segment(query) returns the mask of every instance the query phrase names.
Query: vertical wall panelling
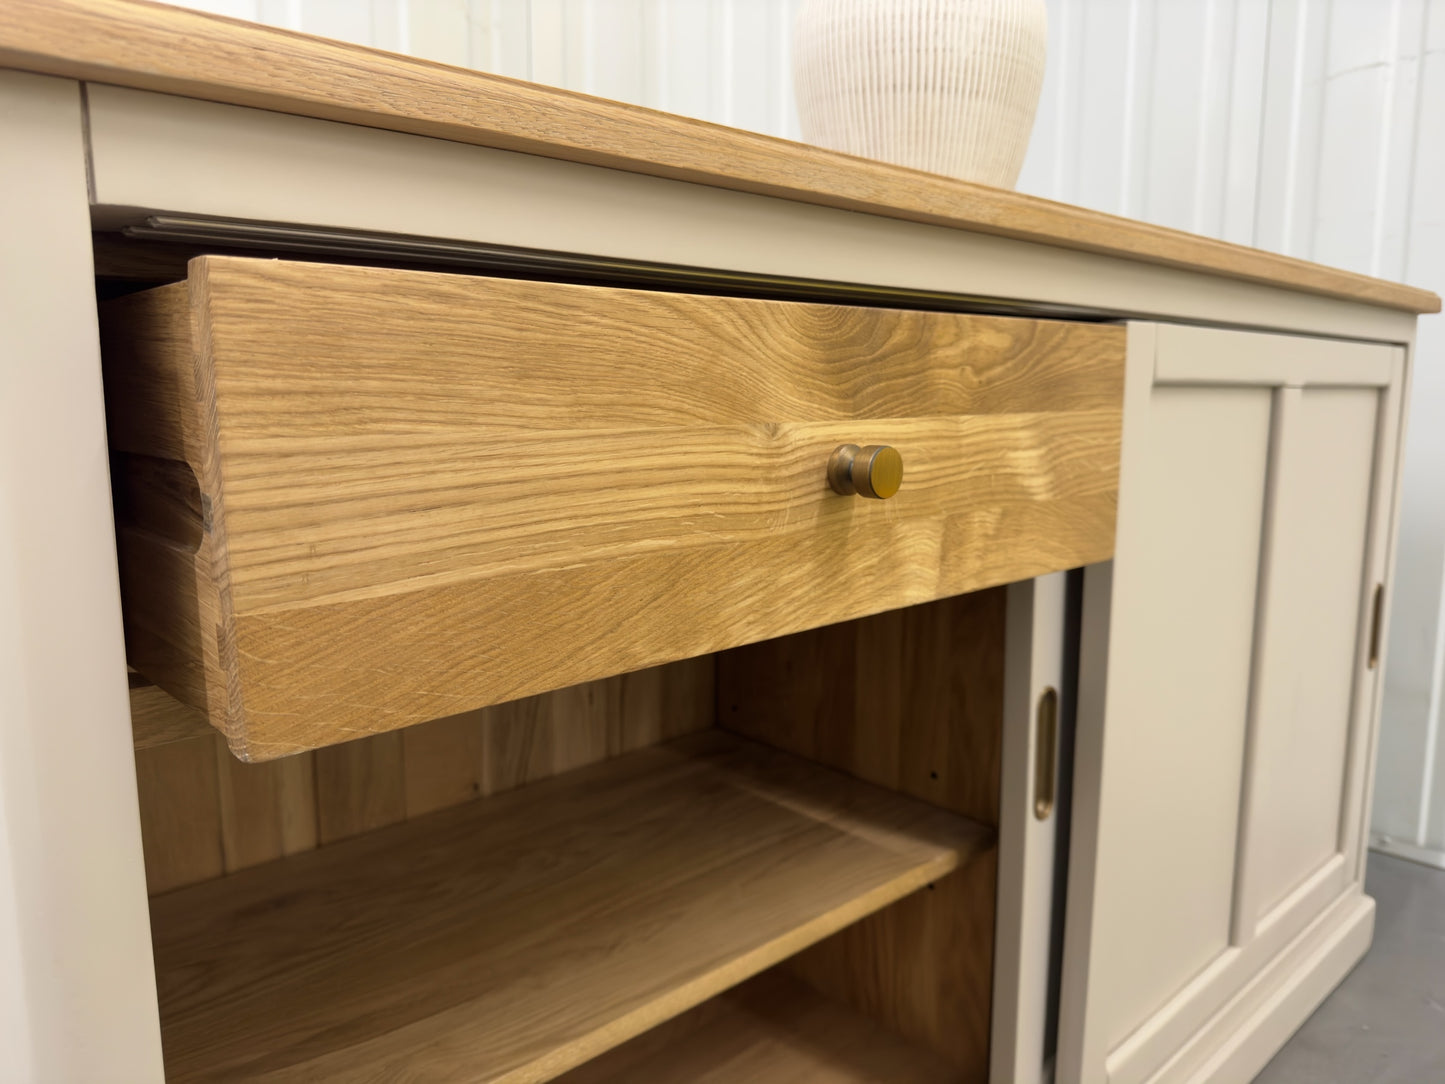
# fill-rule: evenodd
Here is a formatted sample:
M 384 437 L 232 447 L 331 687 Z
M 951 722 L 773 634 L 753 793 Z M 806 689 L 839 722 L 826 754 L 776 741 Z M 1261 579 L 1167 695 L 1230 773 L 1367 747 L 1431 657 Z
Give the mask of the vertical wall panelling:
M 1124 57 L 1122 65 L 1124 92 L 1121 132 L 1120 213 L 1132 216 L 1141 214 L 1145 168 L 1150 159 L 1151 122 L 1155 112 L 1153 63 L 1157 43 L 1154 38 L 1155 6 L 1152 0 L 1128 0 Z
M 779 85 L 779 57 L 780 35 L 774 32 L 778 5 L 765 0 L 742 0 L 726 6 L 730 24 L 726 27 L 728 47 L 723 68 L 727 75 L 724 85 L 724 97 L 729 106 L 729 123 L 737 127 L 766 131 L 774 122 L 773 103 L 781 99 L 783 90 Z M 753 52 L 751 78 L 738 79 L 739 57 Z
M 1300 0 L 1302 19 L 1302 37 L 1296 42 L 1293 93 L 1290 115 L 1290 141 L 1285 175 L 1284 210 L 1280 223 L 1283 233 L 1277 244 L 1278 250 L 1305 259 L 1313 259 L 1315 214 L 1321 177 L 1320 143 L 1323 126 L 1325 73 L 1330 25 L 1336 3 L 1322 3 L 1317 0 Z
M 1262 152 L 1262 115 L 1269 45 L 1269 5 L 1251 0 L 1232 0 L 1233 27 L 1227 54 L 1231 72 L 1229 108 L 1225 128 L 1225 149 L 1219 172 L 1220 207 L 1217 228 L 1219 236 L 1236 243 L 1252 244 L 1254 239 L 1255 208 L 1259 186 L 1259 168 Z M 1211 233 L 1208 216 L 1201 216 L 1201 232 Z M 1201 163 L 1202 170 L 1208 175 L 1208 163 Z
M 711 23 L 711 38 L 721 55 L 714 78 L 708 115 L 729 126 L 736 125 L 735 115 L 737 111 L 732 97 L 736 83 L 732 68 L 737 56 L 736 28 L 734 14 L 735 4 L 714 2 L 710 5 Z
M 1021 190 L 1445 291 L 1445 71 L 1445 0 L 1047 0 L 1050 42 L 1043 95 Z M 192 7 L 371 44 L 796 139 L 788 41 L 798 0 L 189 0 Z M 1406 460 L 1374 824 L 1376 833 L 1445 855 L 1445 745 L 1440 722 L 1445 664 L 1445 490 L 1438 483 L 1445 455 L 1445 373 L 1445 319 L 1424 320 L 1418 340 Z
M 1076 25 L 1081 45 L 1070 93 L 1074 104 L 1073 115 L 1064 119 L 1078 131 L 1066 169 L 1073 179 L 1063 198 L 1088 206 L 1106 207 L 1119 213 L 1129 213 L 1128 184 L 1133 149 L 1137 145 L 1132 130 L 1139 120 L 1131 102 L 1137 58 L 1128 54 L 1127 42 L 1141 40 L 1135 25 L 1141 0 L 1112 0 L 1108 3 L 1078 4 Z
M 1445 457 L 1445 441 L 1427 412 L 1445 402 L 1445 390 L 1429 358 L 1441 356 L 1437 338 L 1432 349 L 1433 319 L 1421 323 L 1413 381 L 1412 417 L 1406 433 L 1404 502 L 1397 558 L 1396 583 L 1410 586 L 1393 592 L 1390 640 L 1391 657 L 1385 675 L 1384 722 L 1378 754 L 1373 819 L 1374 832 L 1413 844 L 1421 841 L 1421 817 L 1429 791 L 1426 744 L 1439 711 L 1442 554 L 1440 539 L 1445 536 L 1445 494 L 1438 494 L 1438 470 Z M 1428 96 L 1422 63 L 1432 3 L 1422 0 L 1402 5 L 1395 51 L 1394 116 L 1390 122 L 1391 145 L 1382 201 L 1386 217 L 1378 236 L 1379 273 L 1439 284 L 1445 280 L 1445 266 L 1429 267 L 1426 238 L 1412 220 L 1416 179 L 1422 166 L 1428 171 L 1431 139 L 1422 140 L 1433 107 L 1436 126 L 1445 120 L 1445 84 L 1434 89 L 1434 101 Z M 1440 203 L 1423 190 L 1422 211 L 1439 213 Z
M 263 22 L 290 29 L 300 29 L 302 22 L 302 0 L 257 0 L 257 18 Z
M 531 13 L 528 5 L 504 0 L 471 0 L 469 10 L 471 30 L 470 66 L 508 76 L 529 80 L 533 80 L 531 49 Z M 420 7 L 413 1 L 412 8 Z
M 1322 21 L 1319 0 L 1274 0 L 1270 3 L 1264 96 L 1261 102 L 1261 150 L 1252 244 L 1294 255 L 1305 255 L 1295 242 L 1298 221 L 1303 217 L 1301 186 L 1309 187 L 1313 177 L 1313 159 L 1306 134 L 1316 129 L 1306 97 L 1309 90 L 1318 87 L 1319 79 L 1309 79 L 1310 68 L 1322 59 L 1317 42 Z
M 647 66 L 644 51 L 644 0 L 612 0 L 606 3 L 587 0 L 586 8 L 590 29 L 581 43 L 593 57 L 590 92 L 604 97 L 631 102 L 645 101 L 647 91 L 645 74 Z
M 668 49 L 668 19 L 670 6 L 667 0 L 642 0 L 641 31 L 641 48 L 643 56 L 651 60 L 643 65 L 643 101 L 657 104 L 657 108 L 666 108 L 660 104 L 667 99 L 669 89 L 664 60 Z
M 472 14 L 467 0 L 433 0 L 425 5 L 402 4 L 402 17 L 406 20 L 408 52 L 417 56 L 460 66 L 473 66 Z
M 1376 215 L 1380 220 L 1372 266 L 1373 273 L 1398 279 L 1406 273 L 1405 260 L 1409 227 L 1414 154 L 1419 132 L 1422 82 L 1420 78 L 1421 54 L 1427 29 L 1428 0 L 1400 0 L 1392 17 L 1394 37 L 1391 55 L 1391 116 L 1387 118 L 1388 140 L 1383 140 L 1377 191 Z
M 1171 227 L 1187 229 L 1194 226 L 1203 171 L 1208 160 L 1203 153 L 1211 113 L 1218 113 L 1217 102 L 1211 100 L 1209 78 L 1217 68 L 1213 36 L 1217 0 L 1201 0 L 1190 4 L 1162 4 L 1157 9 L 1150 55 L 1169 59 L 1159 66 L 1152 81 L 1152 93 L 1145 96 L 1139 121 L 1143 142 L 1135 149 L 1145 168 L 1142 197 L 1135 206 L 1138 215 Z
M 1440 138 L 1445 129 L 1445 0 L 1430 0 L 1420 62 L 1416 153 L 1411 191 L 1409 239 L 1405 272 L 1412 279 L 1433 284 L 1438 291 L 1445 283 L 1445 139 Z M 1433 530 L 1420 532 L 1435 544 L 1432 569 L 1438 576 L 1442 557 L 1438 539 L 1445 535 L 1445 492 L 1439 481 L 1445 458 L 1445 427 L 1440 421 L 1445 399 L 1445 317 L 1423 321 L 1417 344 L 1419 357 L 1407 454 L 1407 464 L 1415 468 L 1414 478 L 1407 471 L 1405 496 L 1410 497 L 1412 480 L 1417 501 L 1429 504 L 1422 512 Z M 1438 615 L 1434 625 L 1436 664 L 1432 669 L 1432 710 L 1428 718 L 1429 752 L 1425 777 L 1419 783 L 1423 797 L 1416 827 L 1417 843 L 1445 856 L 1445 741 L 1441 735 L 1442 666 L 1438 662 L 1445 653 L 1445 623 Z M 1442 598 L 1441 613 L 1445 617 L 1445 602 Z
M 783 137 L 796 140 L 800 138 L 799 126 L 795 107 L 791 57 L 793 24 L 795 4 L 778 4 L 774 9 L 774 22 L 773 33 L 776 39 L 775 58 L 777 77 L 777 96 L 772 106 L 774 115 L 773 132 Z
M 568 66 L 566 60 L 566 39 L 563 22 L 567 0 L 533 0 L 529 5 L 529 35 L 527 46 L 530 52 L 531 79 L 537 82 L 560 86 L 567 86 Z
M 1445 597 L 1442 593 L 1442 563 L 1445 558 L 1445 496 L 1438 481 L 1445 462 L 1445 429 L 1438 420 L 1445 407 L 1445 378 L 1440 362 L 1445 356 L 1445 333 L 1439 317 L 1422 321 L 1417 340 L 1410 418 L 1406 432 L 1401 529 L 1390 628 L 1391 659 L 1386 671 L 1385 701 L 1372 824 L 1377 843 L 1445 864 L 1445 775 L 1439 768 L 1443 662 L 1445 658 Z M 1395 257 L 1400 263 L 1383 269 L 1440 290 L 1445 278 L 1445 151 L 1438 134 L 1445 125 L 1445 1 L 1432 0 L 1406 7 L 1402 13 L 1396 92 L 1397 111 L 1407 111 L 1409 138 L 1397 137 L 1410 153 L 1395 153 L 1400 180 L 1386 203 L 1402 236 Z M 1393 246 L 1388 231 L 1380 259 L 1388 260 Z M 1393 125 L 1397 133 L 1407 125 L 1403 118 Z
M 1203 58 L 1196 93 L 1196 134 L 1192 154 L 1194 170 L 1190 179 L 1192 197 L 1187 229 L 1218 234 L 1220 226 L 1215 211 L 1219 201 L 1216 192 L 1220 171 L 1209 167 L 1223 159 L 1225 151 L 1231 69 L 1225 44 L 1227 31 L 1226 15 L 1232 15 L 1232 6 L 1221 0 L 1207 0 L 1203 10 Z M 1155 55 L 1169 55 L 1159 48 Z M 1156 149 L 1155 160 L 1160 157 Z
M 1399 0 L 1386 0 L 1367 10 L 1358 4 L 1338 4 L 1331 20 L 1320 113 L 1331 121 L 1320 126 L 1315 205 L 1310 256 L 1327 262 L 1374 270 L 1378 260 L 1383 182 L 1389 171 L 1390 132 L 1392 119 Z M 1373 220 L 1374 229 L 1359 229 L 1362 212 Z
M 1022 168 L 1018 184 L 1019 189 L 1059 200 L 1066 200 L 1064 164 L 1068 156 L 1066 141 L 1075 128 L 1069 122 L 1072 100 L 1073 74 L 1076 62 L 1071 44 L 1078 40 L 1073 27 L 1075 7 L 1064 0 L 1046 0 L 1049 40 L 1045 73 L 1029 153 Z
M 303 29 L 308 33 L 386 48 L 395 48 L 395 43 L 377 33 L 378 28 L 373 18 L 373 4 L 365 0 L 303 0 Z
M 597 61 L 600 54 L 615 49 L 618 43 L 610 32 L 605 38 L 599 38 L 596 15 L 597 5 L 591 0 L 564 0 L 562 20 L 562 31 L 564 38 L 564 70 L 561 85 L 590 94 L 599 94 L 596 76 Z M 619 0 L 612 0 L 611 6 L 616 6 Z
M 180 0 L 184 6 L 470 67 L 796 139 L 798 131 L 792 93 L 790 44 L 793 19 L 799 0 Z

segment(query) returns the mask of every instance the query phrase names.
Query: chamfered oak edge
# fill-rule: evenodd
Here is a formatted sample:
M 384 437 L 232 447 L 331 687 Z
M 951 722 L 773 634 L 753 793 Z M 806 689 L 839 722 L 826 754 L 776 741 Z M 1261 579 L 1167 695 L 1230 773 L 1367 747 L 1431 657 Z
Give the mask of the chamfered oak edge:
M 1439 312 L 1441 300 L 1431 292 L 1170 229 L 630 105 L 340 42 L 139 0 L 9 0 L 0 7 L 0 66 L 362 125 L 591 164 L 855 211 L 1121 257 L 1416 313 Z

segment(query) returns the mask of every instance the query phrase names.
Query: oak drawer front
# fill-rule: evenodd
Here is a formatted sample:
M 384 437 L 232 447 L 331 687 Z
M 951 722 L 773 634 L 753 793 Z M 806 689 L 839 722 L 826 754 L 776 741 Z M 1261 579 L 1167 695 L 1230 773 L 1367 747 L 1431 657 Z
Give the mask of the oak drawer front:
M 1108 558 L 1113 546 L 1124 351 L 1123 328 L 1023 319 L 734 299 L 267 260 L 199 257 L 187 281 L 106 303 L 102 315 L 128 645 L 134 666 L 182 699 L 206 709 L 240 756 L 261 760 L 624 671 Z M 890 444 L 903 454 L 904 485 L 889 501 L 834 494 L 825 479 L 828 456 L 839 443 Z

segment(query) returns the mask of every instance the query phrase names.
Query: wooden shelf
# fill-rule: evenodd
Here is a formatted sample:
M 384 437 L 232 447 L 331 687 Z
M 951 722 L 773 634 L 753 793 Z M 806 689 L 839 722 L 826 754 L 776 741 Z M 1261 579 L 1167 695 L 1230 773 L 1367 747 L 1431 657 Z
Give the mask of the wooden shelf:
M 546 1080 L 634 1037 L 951 871 L 993 844 L 991 828 L 714 730 L 153 899 L 152 924 L 168 1079 L 525 1080 Z
M 737 1084 L 952 1084 L 960 1078 L 960 1071 L 932 1052 L 904 1041 L 856 1011 L 822 996 L 796 978 L 770 971 L 564 1075 L 556 1084 Z

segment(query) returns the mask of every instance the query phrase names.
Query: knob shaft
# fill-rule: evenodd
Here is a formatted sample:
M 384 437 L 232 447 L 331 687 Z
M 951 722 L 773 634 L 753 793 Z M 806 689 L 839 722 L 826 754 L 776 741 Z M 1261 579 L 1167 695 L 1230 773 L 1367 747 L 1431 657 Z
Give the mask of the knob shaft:
M 829 484 L 834 491 L 843 495 L 856 495 L 876 499 L 886 499 L 895 495 L 901 486 L 903 467 L 901 455 L 895 448 L 887 445 L 860 446 L 852 444 L 845 444 L 837 447 L 830 456 L 827 469 Z

